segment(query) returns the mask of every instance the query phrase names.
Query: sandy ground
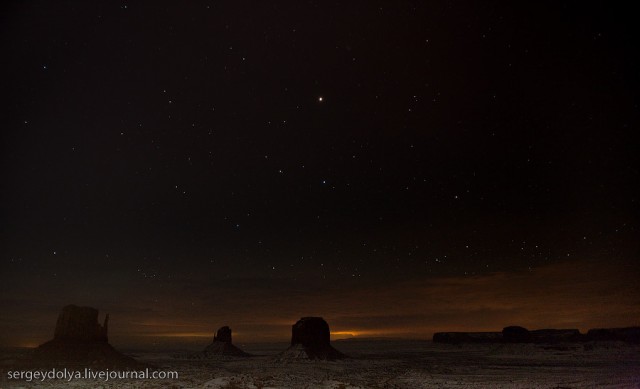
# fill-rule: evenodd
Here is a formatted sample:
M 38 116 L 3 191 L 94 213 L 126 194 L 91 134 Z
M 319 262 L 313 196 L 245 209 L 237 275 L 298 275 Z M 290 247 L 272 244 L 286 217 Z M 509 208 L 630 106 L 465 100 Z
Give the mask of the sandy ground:
M 458 346 L 435 344 L 430 342 L 388 341 L 339 341 L 333 343 L 336 348 L 349 355 L 350 359 L 335 362 L 319 361 L 278 361 L 276 356 L 287 344 L 269 345 L 239 345 L 246 351 L 257 355 L 250 358 L 224 358 L 212 360 L 192 360 L 175 357 L 176 352 L 132 353 L 139 360 L 153 365 L 159 370 L 173 370 L 179 373 L 179 379 L 149 380 L 120 380 L 105 382 L 95 380 L 31 382 L 8 380 L 6 376 L 17 350 L 5 351 L 0 359 L 0 388 L 52 388 L 61 387 L 84 388 L 348 388 L 599 388 L 640 388 L 640 346 L 611 342 L 576 344 L 544 345 L 515 344 L 509 345 L 468 345 Z

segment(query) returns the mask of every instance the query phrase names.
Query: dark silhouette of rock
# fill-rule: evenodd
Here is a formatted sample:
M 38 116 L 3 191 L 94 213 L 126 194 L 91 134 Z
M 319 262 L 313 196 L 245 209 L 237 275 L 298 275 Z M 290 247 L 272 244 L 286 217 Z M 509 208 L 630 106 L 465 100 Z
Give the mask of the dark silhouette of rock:
M 534 330 L 530 331 L 531 339 L 534 343 L 550 343 L 571 342 L 575 342 L 583 340 L 583 336 L 578 329 L 541 329 L 539 330 Z
M 433 342 L 438 343 L 456 344 L 467 343 L 534 343 L 538 344 L 555 343 L 567 343 L 593 341 L 620 341 L 637 344 L 640 343 L 640 327 L 608 328 L 590 329 L 586 335 L 581 334 L 578 329 L 543 329 L 530 331 L 523 327 L 517 326 L 510 326 L 504 328 L 501 333 L 491 332 L 438 332 L 433 335 Z
M 433 341 L 437 343 L 457 344 L 466 343 L 497 343 L 502 342 L 503 334 L 500 332 L 440 332 L 433 335 Z
M 291 345 L 300 344 L 306 347 L 313 348 L 322 347 L 330 344 L 330 332 L 328 324 L 325 320 L 319 317 L 303 317 L 292 326 L 292 334 Z
M 219 328 L 215 336 L 214 337 L 214 341 L 218 341 L 228 343 L 232 343 L 232 331 L 228 326 L 224 326 L 220 328 Z
M 532 341 L 532 339 L 530 331 L 523 327 L 517 326 L 509 326 L 504 328 L 502 332 L 503 336 L 503 341 L 510 343 L 527 343 Z
M 332 360 L 345 358 L 346 356 L 331 346 L 330 341 L 330 331 L 327 323 L 322 317 L 303 317 L 292 326 L 292 331 L 291 346 L 281 354 L 280 359 L 311 359 Z
M 227 325 L 219 329 L 214 337 L 213 342 L 204 349 L 201 353 L 194 356 L 196 358 L 211 358 L 221 356 L 230 356 L 245 357 L 251 355 L 243 351 L 232 344 L 232 330 Z
M 623 328 L 606 328 L 590 329 L 586 336 L 587 340 L 594 341 L 620 341 L 637 344 L 640 343 L 640 327 L 627 327 Z
M 54 335 L 54 339 L 42 344 L 34 351 L 31 363 L 35 366 L 52 366 L 75 367 L 87 366 L 96 367 L 137 368 L 143 365 L 116 350 L 108 343 L 108 324 L 109 316 L 106 314 L 103 326 L 98 323 L 98 310 L 90 307 L 80 307 L 73 305 L 68 305 L 63 308 L 57 320 Z
M 63 308 L 57 320 L 53 339 L 65 341 L 95 341 L 108 342 L 107 330 L 109 315 L 106 315 L 103 327 L 98 322 L 98 310 L 90 307 L 80 307 L 73 305 L 68 305 Z

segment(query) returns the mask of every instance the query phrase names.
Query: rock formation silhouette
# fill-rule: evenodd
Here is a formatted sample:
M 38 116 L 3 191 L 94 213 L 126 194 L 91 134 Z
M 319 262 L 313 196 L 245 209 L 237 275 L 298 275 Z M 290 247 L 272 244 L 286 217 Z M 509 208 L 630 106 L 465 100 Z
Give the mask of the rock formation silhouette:
M 220 356 L 232 356 L 245 357 L 251 355 L 243 351 L 232 344 L 232 332 L 231 328 L 227 326 L 219 328 L 214 338 L 212 343 L 205 348 L 200 355 L 200 357 L 209 358 Z
M 464 343 L 495 343 L 502 342 L 503 336 L 501 332 L 440 332 L 434 334 L 433 341 L 437 343 L 459 344 Z
M 623 328 L 604 328 L 590 329 L 587 334 L 587 339 L 595 341 L 623 341 L 629 343 L 633 343 L 637 344 L 640 343 L 640 327 L 627 327 Z
M 87 341 L 108 342 L 108 324 L 109 314 L 105 316 L 104 324 L 101 326 L 98 322 L 98 310 L 90 307 L 80 307 L 73 305 L 69 305 L 64 307 L 57 320 L 54 335 L 54 339 L 64 341 Z
M 575 342 L 585 340 L 583 336 L 578 329 L 541 329 L 539 330 L 534 330 L 530 331 L 531 336 L 533 343 L 550 343 L 571 342 Z
M 220 328 L 219 328 L 213 340 L 216 341 L 223 342 L 231 344 L 232 342 L 232 331 L 229 326 L 224 326 Z
M 578 329 L 543 329 L 530 331 L 523 327 L 517 326 L 510 326 L 504 328 L 502 332 L 438 332 L 433 335 L 433 341 L 437 343 L 459 344 L 462 343 L 539 343 L 581 342 L 600 341 L 621 341 L 629 343 L 640 343 L 640 327 L 610 328 L 590 329 L 587 334 L 581 334 Z
M 503 341 L 509 343 L 527 343 L 532 341 L 532 339 L 530 331 L 523 327 L 519 326 L 508 326 L 503 329 L 502 332 L 503 337 Z
M 292 331 L 291 346 L 280 355 L 280 359 L 309 359 L 332 360 L 345 358 L 346 356 L 331 346 L 330 341 L 330 331 L 327 323 L 322 317 L 303 317 L 292 326 Z
M 34 350 L 32 364 L 39 366 L 45 365 L 67 367 L 89 366 L 94 367 L 105 367 L 132 368 L 141 366 L 138 362 L 114 349 L 108 342 L 108 324 L 109 316 L 106 314 L 103 326 L 98 323 L 98 310 L 90 307 L 79 307 L 75 305 L 69 305 L 64 307 L 58 317 L 54 333 L 54 339 L 44 343 Z

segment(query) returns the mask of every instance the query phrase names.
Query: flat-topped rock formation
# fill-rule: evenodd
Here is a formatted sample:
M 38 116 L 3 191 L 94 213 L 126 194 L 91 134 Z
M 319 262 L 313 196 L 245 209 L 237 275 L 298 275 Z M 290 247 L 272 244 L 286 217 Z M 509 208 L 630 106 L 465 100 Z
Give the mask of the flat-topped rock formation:
M 243 351 L 232 344 L 232 331 L 229 326 L 224 326 L 219 328 L 211 344 L 206 347 L 201 353 L 201 357 L 206 358 L 210 358 L 220 356 L 232 356 L 245 357 L 251 355 Z
M 584 335 L 582 335 L 578 329 L 541 329 L 530 331 L 531 336 L 534 343 L 549 343 L 572 342 L 576 342 L 584 340 Z
M 637 344 L 640 343 L 640 327 L 626 327 L 624 328 L 606 328 L 590 329 L 587 334 L 587 338 L 590 340 L 599 341 L 623 341 L 629 343 L 633 343 Z
M 345 358 L 346 356 L 331 346 L 330 341 L 330 333 L 329 326 L 323 318 L 319 317 L 303 317 L 292 326 L 292 331 L 291 346 L 280 355 L 280 359 L 306 359 L 333 360 Z
M 502 332 L 440 332 L 434 334 L 433 341 L 439 343 L 457 344 L 464 343 L 496 343 L 502 341 Z
M 109 314 L 106 315 L 102 327 L 98 322 L 98 310 L 90 307 L 80 307 L 73 305 L 68 305 L 63 308 L 57 320 L 54 335 L 54 340 L 69 341 L 84 341 L 108 342 L 108 326 Z
M 529 343 L 533 341 L 530 331 L 523 327 L 517 326 L 509 326 L 502 329 L 502 340 L 507 343 Z
M 504 328 L 502 332 L 439 332 L 434 334 L 433 341 L 437 343 L 459 344 L 462 343 L 539 343 L 581 342 L 596 341 L 621 341 L 629 343 L 640 343 L 640 327 L 612 328 L 593 329 L 589 330 L 587 334 L 581 334 L 578 329 L 551 329 L 527 330 L 526 328 L 518 326 L 510 326 Z
M 46 365 L 72 367 L 79 366 L 132 368 L 140 366 L 138 362 L 114 349 L 108 342 L 108 324 L 109 316 L 106 315 L 103 326 L 98 323 L 98 310 L 90 307 L 80 307 L 73 305 L 68 305 L 63 308 L 57 320 L 54 335 L 54 339 L 42 344 L 34 351 L 32 363 L 39 366 Z
M 217 332 L 213 339 L 214 343 L 215 341 L 227 343 L 231 344 L 232 342 L 232 330 L 227 326 L 223 326 L 217 330 Z

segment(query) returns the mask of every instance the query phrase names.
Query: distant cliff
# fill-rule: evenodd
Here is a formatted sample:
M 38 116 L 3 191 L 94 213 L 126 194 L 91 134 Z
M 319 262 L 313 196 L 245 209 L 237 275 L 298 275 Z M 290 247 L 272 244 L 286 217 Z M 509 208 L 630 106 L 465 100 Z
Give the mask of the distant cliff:
M 620 341 L 637 344 L 640 343 L 640 327 L 613 328 L 591 329 L 585 334 L 580 333 L 579 329 L 543 329 L 530 331 L 523 327 L 517 326 L 510 326 L 504 328 L 502 332 L 438 332 L 433 335 L 433 341 L 439 343 L 457 344 L 464 343 L 548 343 L 571 342 L 606 341 Z

